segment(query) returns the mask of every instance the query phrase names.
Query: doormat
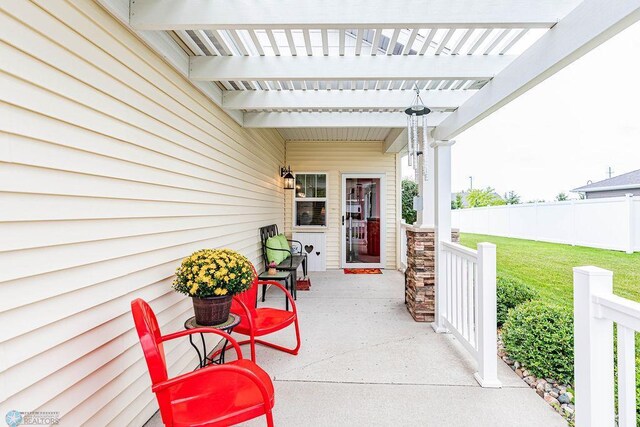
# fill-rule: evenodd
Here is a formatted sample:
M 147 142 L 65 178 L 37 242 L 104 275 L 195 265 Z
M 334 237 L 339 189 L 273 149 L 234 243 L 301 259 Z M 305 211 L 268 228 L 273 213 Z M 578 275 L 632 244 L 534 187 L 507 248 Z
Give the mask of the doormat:
M 299 291 L 309 291 L 311 286 L 310 278 L 306 276 L 306 278 L 297 279 L 296 286 L 296 290 Z
M 377 268 L 345 268 L 344 271 L 345 274 L 382 274 L 382 273 L 381 269 Z

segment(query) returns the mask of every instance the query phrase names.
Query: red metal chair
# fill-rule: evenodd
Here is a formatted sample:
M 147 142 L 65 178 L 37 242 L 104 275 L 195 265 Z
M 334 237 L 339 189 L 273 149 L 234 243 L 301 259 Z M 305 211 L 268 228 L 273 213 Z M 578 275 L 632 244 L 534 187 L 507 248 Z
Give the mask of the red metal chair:
M 149 305 L 141 299 L 136 299 L 131 303 L 132 313 L 152 382 L 152 391 L 156 394 L 163 422 L 167 426 L 227 426 L 265 415 L 268 426 L 273 427 L 272 409 L 274 405 L 274 389 L 269 375 L 254 363 L 243 358 L 241 350 L 237 342 L 226 333 L 212 328 L 196 328 L 162 336 L 155 316 Z M 195 333 L 211 333 L 226 338 L 237 353 L 238 360 L 221 365 L 213 365 L 168 379 L 163 343 L 170 340 Z
M 254 274 L 254 280 L 250 289 L 234 296 L 231 309 L 232 313 L 240 315 L 241 321 L 239 325 L 232 331 L 249 336 L 249 340 L 239 341 L 238 345 L 250 344 L 251 354 L 251 360 L 256 362 L 255 347 L 256 343 L 276 349 L 290 354 L 297 355 L 301 344 L 296 304 L 293 298 L 283 285 L 275 281 L 259 280 L 255 267 L 252 266 Z M 258 287 L 262 285 L 273 285 L 284 292 L 292 307 L 292 311 L 266 307 L 256 308 Z M 296 325 L 295 329 L 297 344 L 295 348 L 288 348 L 256 338 L 267 335 L 285 328 L 292 324 Z

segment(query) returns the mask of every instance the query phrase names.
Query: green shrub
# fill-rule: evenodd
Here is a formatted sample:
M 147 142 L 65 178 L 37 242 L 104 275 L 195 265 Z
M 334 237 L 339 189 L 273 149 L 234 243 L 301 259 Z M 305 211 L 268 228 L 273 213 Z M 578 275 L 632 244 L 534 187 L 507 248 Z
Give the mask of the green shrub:
M 508 310 L 514 308 L 520 304 L 537 298 L 538 294 L 537 291 L 525 283 L 516 279 L 499 276 L 497 279 L 497 322 L 498 326 L 503 325 L 506 321 Z
M 417 216 L 417 212 L 413 208 L 413 203 L 414 197 L 418 195 L 418 187 L 416 182 L 412 180 L 408 179 L 402 179 L 402 217 L 407 224 L 412 225 L 416 220 Z
M 573 372 L 574 364 L 573 349 L 573 314 L 569 309 L 558 306 L 545 304 L 539 301 L 533 300 L 519 305 L 509 311 L 502 332 L 503 341 L 509 357 L 525 365 L 528 370 L 537 377 L 552 378 L 563 383 L 573 383 Z

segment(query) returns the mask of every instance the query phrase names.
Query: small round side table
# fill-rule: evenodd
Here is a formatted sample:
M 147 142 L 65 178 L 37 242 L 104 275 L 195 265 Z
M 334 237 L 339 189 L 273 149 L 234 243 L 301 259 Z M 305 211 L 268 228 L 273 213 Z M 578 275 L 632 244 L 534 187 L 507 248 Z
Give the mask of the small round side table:
M 199 369 L 211 364 L 223 364 L 225 360 L 225 351 L 228 341 L 225 337 L 209 352 L 207 352 L 206 342 L 204 337 L 204 333 L 200 333 L 202 348 L 200 350 L 193 340 L 193 334 L 189 336 L 189 340 L 192 346 L 197 352 L 199 360 Z M 183 327 L 188 330 L 201 327 L 221 330 L 230 335 L 232 331 L 240 322 L 242 318 L 238 315 L 230 313 L 227 321 L 217 325 L 207 326 L 197 324 L 194 316 L 186 320 Z

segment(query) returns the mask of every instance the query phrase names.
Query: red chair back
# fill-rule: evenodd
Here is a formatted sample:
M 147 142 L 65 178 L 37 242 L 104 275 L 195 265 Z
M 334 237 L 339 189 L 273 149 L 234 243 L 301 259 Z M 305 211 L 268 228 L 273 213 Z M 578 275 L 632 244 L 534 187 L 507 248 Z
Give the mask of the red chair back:
M 241 293 L 236 295 L 236 298 L 242 301 L 249 310 L 252 316 L 255 316 L 256 313 L 255 309 L 257 301 L 257 297 L 258 287 L 257 283 L 258 281 L 258 275 L 253 264 L 250 263 L 251 267 L 253 271 L 253 281 L 250 288 L 245 291 Z M 236 301 L 234 301 L 231 308 L 232 312 L 237 313 L 244 313 L 243 309 L 240 306 Z
M 135 325 L 140 341 L 153 385 L 157 384 L 168 379 L 165 356 L 160 331 L 156 317 L 150 306 L 143 299 L 137 299 L 131 302 L 131 307 Z

